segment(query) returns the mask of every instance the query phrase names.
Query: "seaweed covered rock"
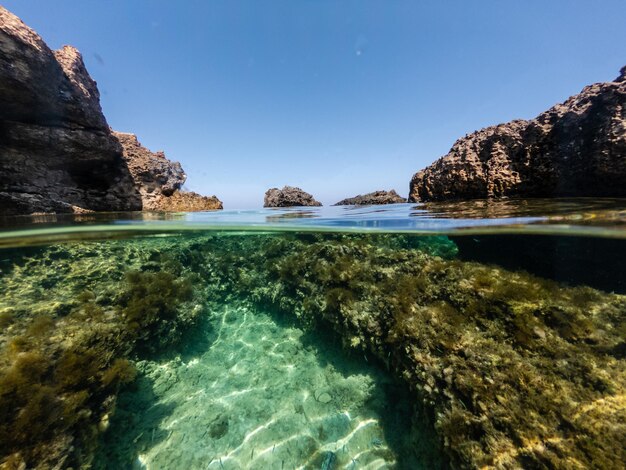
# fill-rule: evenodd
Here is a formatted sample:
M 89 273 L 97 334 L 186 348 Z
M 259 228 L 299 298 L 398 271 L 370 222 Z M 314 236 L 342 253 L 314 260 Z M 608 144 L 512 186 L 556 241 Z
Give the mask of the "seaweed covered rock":
M 3 269 L 0 310 L 3 329 L 0 335 L 0 469 L 25 468 L 84 468 L 89 465 L 97 444 L 97 438 L 107 427 L 120 387 L 134 380 L 136 373 L 132 360 L 142 355 L 158 352 L 176 343 L 186 329 L 193 325 L 199 312 L 188 303 L 193 299 L 190 276 L 182 273 L 180 265 L 163 260 L 158 271 L 145 270 L 150 265 L 149 257 L 160 256 L 148 249 L 128 251 L 121 245 L 115 246 L 50 247 L 24 260 L 16 260 L 10 273 Z M 144 270 L 131 270 L 133 257 L 136 266 Z M 119 270 L 115 259 L 125 267 Z
M 307 206 L 319 206 L 323 205 L 319 202 L 310 194 L 297 187 L 285 186 L 282 189 L 272 188 L 266 191 L 264 198 L 264 207 L 284 207 Z
M 390 204 L 403 203 L 407 200 L 398 195 L 394 189 L 387 191 L 381 190 L 366 194 L 344 199 L 333 205 L 337 206 L 342 205 L 371 205 Z
M 479 130 L 458 140 L 448 154 L 414 175 L 410 183 L 409 202 L 455 199 L 471 199 L 506 196 L 530 197 L 583 196 L 626 197 L 626 118 L 623 111 L 626 106 L 626 75 L 623 67 L 618 78 L 611 82 L 589 85 L 580 92 L 529 121 L 517 120 Z
M 290 240 L 284 237 L 247 237 L 245 241 L 230 240 L 219 249 L 248 254 L 238 260 L 235 278 L 225 281 L 245 297 L 299 318 L 305 324 L 320 325 L 338 333 L 347 347 L 371 353 L 408 383 L 431 420 L 452 466 L 464 468 L 617 468 L 626 458 L 623 442 L 626 407 L 622 394 L 626 386 L 626 360 L 624 353 L 626 298 L 585 287 L 570 288 L 521 272 L 513 272 L 492 266 L 443 258 L 428 252 L 426 240 L 422 247 L 395 246 L 382 237 L 301 235 Z M 215 275 L 227 269 L 218 269 L 220 254 L 214 253 Z
M 626 458 L 624 439 L 626 372 L 626 297 L 582 286 L 569 287 L 522 272 L 456 259 L 456 246 L 446 237 L 350 234 L 247 234 L 243 236 L 206 234 L 34 248 L 27 257 L 3 252 L 0 291 L 0 398 L 2 463 L 11 468 L 23 463 L 36 468 L 88 465 L 99 434 L 107 425 L 119 387 L 134 378 L 133 359 L 162 350 L 181 337 L 210 303 L 250 302 L 291 316 L 304 325 L 334 332 L 356 357 L 375 357 L 408 385 L 415 399 L 415 414 L 427 415 L 453 468 L 618 468 Z M 63 421 L 57 419 L 60 413 L 68 413 Z

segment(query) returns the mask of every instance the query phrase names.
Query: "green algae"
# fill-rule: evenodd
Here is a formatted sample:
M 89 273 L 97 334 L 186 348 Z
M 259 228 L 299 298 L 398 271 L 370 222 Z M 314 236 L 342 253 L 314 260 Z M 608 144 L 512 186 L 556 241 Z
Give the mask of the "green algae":
M 406 383 L 414 398 L 416 416 L 427 417 L 449 462 L 454 467 L 618 468 L 625 459 L 626 413 L 626 298 L 585 287 L 568 287 L 526 273 L 455 259 L 456 247 L 444 237 L 294 234 L 275 234 L 224 237 L 219 234 L 55 246 L 34 250 L 27 258 L 16 252 L 15 262 L 2 272 L 0 314 L 4 332 L 0 336 L 0 413 L 3 468 L 19 468 L 20 462 L 40 468 L 89 465 L 102 431 L 107 427 L 120 387 L 135 379 L 134 361 L 185 342 L 184 332 L 218 306 L 237 300 L 293 317 L 301 327 L 324 331 L 333 330 L 341 339 L 348 354 L 375 358 Z M 224 429 L 218 420 L 211 432 L 216 440 Z

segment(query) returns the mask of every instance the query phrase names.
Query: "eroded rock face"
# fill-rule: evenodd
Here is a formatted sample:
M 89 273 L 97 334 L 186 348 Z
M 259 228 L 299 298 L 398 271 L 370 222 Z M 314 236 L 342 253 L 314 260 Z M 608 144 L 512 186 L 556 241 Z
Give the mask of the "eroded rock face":
M 448 154 L 413 176 L 410 185 L 409 201 L 484 198 L 506 196 L 534 197 L 575 196 L 601 196 L 626 197 L 626 66 L 615 81 L 590 85 L 563 103 L 557 105 L 530 121 L 519 120 L 483 129 L 458 140 Z
M 68 45 L 54 54 L 37 34 L 4 8 L 0 8 L 0 214 L 7 215 L 40 212 L 71 212 L 82 209 L 93 210 L 140 210 L 141 203 L 121 155 L 121 146 L 111 135 L 99 104 L 99 94 L 95 83 L 86 72 L 80 53 Z
M 402 203 L 406 202 L 406 199 L 398 195 L 394 189 L 388 191 L 382 190 L 369 193 L 364 195 L 360 195 L 350 198 L 344 199 L 333 205 L 374 205 L 389 204 Z
M 163 152 L 153 152 L 141 145 L 134 134 L 113 131 L 113 135 L 123 147 L 123 157 L 134 181 L 135 188 L 141 198 L 143 210 L 158 211 L 196 211 L 222 209 L 222 202 L 215 196 L 205 197 L 193 192 L 182 192 L 181 188 L 187 178 L 179 162 L 173 162 L 167 159 Z
M 266 191 L 264 199 L 264 207 L 284 207 L 307 206 L 319 206 L 323 205 L 319 202 L 310 194 L 297 187 L 285 186 L 282 189 L 272 188 Z
M 169 210 L 200 210 L 222 208 L 219 200 L 189 193 L 177 196 L 175 201 L 162 202 L 164 197 L 170 197 L 177 192 L 186 178 L 179 163 L 171 163 L 161 154 L 153 154 L 146 149 L 142 152 L 127 151 L 128 134 L 112 133 L 101 110 L 96 82 L 89 76 L 80 53 L 74 47 L 66 46 L 55 52 L 51 51 L 40 37 L 17 17 L 0 6 L 0 216 L 21 214 L 102 211 Z

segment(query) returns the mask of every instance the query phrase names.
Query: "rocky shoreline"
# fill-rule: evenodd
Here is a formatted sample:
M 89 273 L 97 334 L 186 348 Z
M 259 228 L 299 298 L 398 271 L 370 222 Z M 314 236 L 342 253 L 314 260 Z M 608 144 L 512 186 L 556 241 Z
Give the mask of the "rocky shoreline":
M 221 209 L 221 203 L 216 197 L 206 198 L 180 190 L 186 177 L 179 163 L 168 161 L 162 153 L 153 154 L 125 134 L 115 132 L 110 129 L 100 107 L 98 86 L 87 72 L 81 54 L 72 46 L 65 46 L 57 51 L 51 51 L 40 36 L 9 11 L 0 6 L 0 200 L 0 215 L 13 215 L 40 213 L 81 213 L 93 211 L 184 210 Z
M 37 34 L 12 13 L 0 6 L 0 155 L 0 215 L 42 213 L 81 213 L 93 211 L 189 211 L 222 209 L 222 204 L 216 196 L 207 197 L 181 190 L 186 176 L 179 163 L 168 160 L 162 152 L 154 153 L 140 145 L 135 135 L 110 130 L 101 109 L 97 85 L 86 70 L 81 54 L 70 45 L 53 52 Z M 598 196 L 626 197 L 626 81 L 625 66 L 614 81 L 587 86 L 582 91 L 531 120 L 517 120 L 479 130 L 458 140 L 448 154 L 414 175 L 409 186 L 409 202 L 514 197 Z M 321 206 L 309 193 L 286 185 L 282 190 L 271 188 L 265 195 L 264 207 Z M 342 200 L 335 205 L 383 204 L 405 202 L 394 190 L 375 192 Z
M 414 175 L 409 186 L 409 201 L 454 200 L 478 199 L 498 197 L 626 197 L 626 66 L 614 81 L 589 85 L 580 92 L 529 121 L 519 120 L 482 129 L 458 140 L 448 154 Z

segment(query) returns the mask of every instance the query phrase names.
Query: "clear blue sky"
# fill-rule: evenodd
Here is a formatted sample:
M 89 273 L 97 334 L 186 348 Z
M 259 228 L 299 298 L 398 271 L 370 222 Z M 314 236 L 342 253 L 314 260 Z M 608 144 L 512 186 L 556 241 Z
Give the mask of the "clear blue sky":
M 286 184 L 301 186 L 326 204 L 375 189 L 395 189 L 405 196 L 412 174 L 447 152 L 456 139 L 479 128 L 517 118 L 530 118 L 581 89 L 586 84 L 614 79 L 626 61 L 626 0 L 423 1 L 381 0 L 330 1 L 296 0 L 207 0 L 185 1 L 159 0 L 6 0 L 1 3 L 35 29 L 53 49 L 70 43 L 82 51 L 89 71 L 99 85 L 103 110 L 113 129 L 136 133 L 143 144 L 154 150 L 164 150 L 169 158 L 180 161 L 188 174 L 187 188 L 221 197 L 227 208 L 260 207 L 265 189 Z

